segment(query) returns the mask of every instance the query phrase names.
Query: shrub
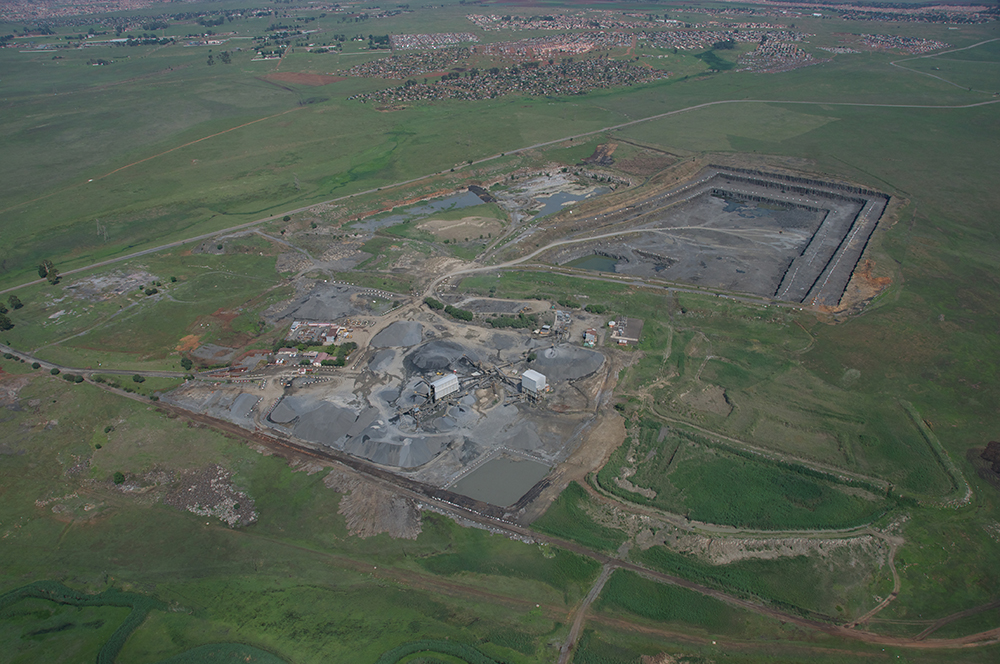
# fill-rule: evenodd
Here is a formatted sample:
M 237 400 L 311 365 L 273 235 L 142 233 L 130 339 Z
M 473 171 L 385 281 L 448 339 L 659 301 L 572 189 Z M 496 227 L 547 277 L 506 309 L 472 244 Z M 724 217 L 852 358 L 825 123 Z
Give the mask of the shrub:
M 192 360 L 187 357 L 182 357 L 180 361 L 182 367 L 186 372 L 192 368 L 193 364 Z
M 124 484 L 125 478 L 123 473 L 119 471 L 114 472 L 113 480 L 116 485 Z
M 457 319 L 465 321 L 472 321 L 474 318 L 474 312 L 467 310 L 458 308 L 448 304 L 444 309 L 445 313 Z
M 424 303 L 428 305 L 431 309 L 436 310 L 442 310 L 446 307 L 443 303 L 433 298 L 427 297 L 429 298 L 425 298 Z
M 146 380 L 145 379 L 142 375 L 137 374 L 133 375 L 132 380 L 136 383 L 142 383 Z
M 41 364 L 36 361 L 37 362 L 33 362 L 31 366 L 32 366 L 33 369 L 37 369 L 41 368 Z
M 609 310 L 609 306 L 598 304 L 589 304 L 585 307 L 585 311 L 595 314 L 601 314 L 605 313 Z
M 60 371 L 58 368 L 53 367 L 50 371 L 50 374 L 53 375 L 59 375 Z

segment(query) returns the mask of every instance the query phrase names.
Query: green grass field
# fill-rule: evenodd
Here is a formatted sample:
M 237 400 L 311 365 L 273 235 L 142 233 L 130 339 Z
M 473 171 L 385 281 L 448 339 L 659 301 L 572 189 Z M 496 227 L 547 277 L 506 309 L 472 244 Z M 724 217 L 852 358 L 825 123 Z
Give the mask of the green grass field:
M 776 530 L 847 528 L 863 525 L 878 518 L 890 507 L 883 498 L 866 491 L 848 493 L 847 488 L 832 481 L 808 475 L 806 467 L 790 468 L 755 459 L 754 455 L 738 456 L 727 451 L 674 433 L 659 442 L 660 425 L 653 421 L 653 426 L 641 428 L 640 440 L 628 448 L 631 457 L 646 460 L 627 465 L 622 458 L 612 460 L 597 474 L 602 487 L 635 502 L 647 504 L 703 522 L 755 529 Z M 614 481 L 625 466 L 635 469 L 631 482 L 656 493 L 652 500 L 622 488 Z
M 616 451 L 597 482 L 617 496 L 711 521 L 774 528 L 846 527 L 894 510 L 874 524 L 901 539 L 895 561 L 902 589 L 872 625 L 882 633 L 913 635 L 924 622 L 992 602 L 1000 595 L 1000 496 L 966 457 L 996 437 L 998 274 L 996 99 L 1000 41 L 922 58 L 894 53 L 829 54 L 817 47 L 841 45 L 845 32 L 939 39 L 958 49 L 996 38 L 997 24 L 844 21 L 836 13 L 764 18 L 809 34 L 800 46 L 826 62 L 778 74 L 739 72 L 730 66 L 749 43 L 729 52 L 636 48 L 642 62 L 674 73 L 665 82 L 573 96 L 409 103 L 392 112 L 347 99 L 389 82 L 351 78 L 310 86 L 274 74 L 341 74 L 380 55 L 348 39 L 341 54 L 308 53 L 302 43 L 330 44 L 334 36 L 471 30 L 485 42 L 553 35 L 552 31 L 482 32 L 465 17 L 488 9 L 450 1 L 442 6 L 368 20 L 313 6 L 275 5 L 275 15 L 227 20 L 223 45 L 187 44 L 205 31 L 193 18 L 169 20 L 176 45 L 33 49 L 88 30 L 88 19 L 0 50 L 4 112 L 0 116 L 0 290 L 35 280 L 42 259 L 64 271 L 268 217 L 272 241 L 256 235 L 225 239 L 220 254 L 170 250 L 16 292 L 23 301 L 0 340 L 70 367 L 179 370 L 182 341 L 269 348 L 282 331 L 261 328 L 261 312 L 295 292 L 275 268 L 287 242 L 318 257 L 344 222 L 395 201 L 434 194 L 518 171 L 574 165 L 603 143 L 622 139 L 622 160 L 640 143 L 681 159 L 720 160 L 850 181 L 891 195 L 890 211 L 865 254 L 893 284 L 859 315 L 836 317 L 527 271 L 466 277 L 459 290 L 468 294 L 578 299 L 646 320 L 642 344 L 627 352 L 613 402 L 633 428 L 648 419 L 705 439 L 697 444 L 643 431 Z M 388 651 L 427 639 L 467 644 L 489 660 L 516 664 L 556 660 L 575 607 L 596 577 L 596 562 L 566 552 L 515 542 L 427 514 L 417 540 L 351 537 L 322 475 L 291 471 L 285 461 L 159 413 L 154 402 L 125 400 L 87 384 L 75 384 L 9 359 L 0 359 L 0 593 L 46 578 L 92 594 L 115 587 L 167 602 L 171 610 L 153 611 L 126 642 L 120 662 L 197 661 L 237 656 L 276 661 L 375 662 Z M 666 652 L 679 661 L 826 662 L 881 658 L 925 662 L 994 661 L 997 646 L 944 651 L 870 647 L 756 619 L 714 601 L 617 571 L 608 583 L 573 657 L 576 664 L 637 661 Z M 842 622 L 865 613 L 891 590 L 891 574 L 874 556 L 812 555 L 714 565 L 659 545 L 631 548 L 632 560 L 777 606 Z M 92 660 L 124 616 L 120 608 L 73 608 L 32 599 L 0 614 L 0 661 Z M 163 505 L 151 479 L 132 493 L 113 485 L 114 472 L 140 479 L 205 467 L 219 462 L 255 501 L 259 521 L 240 531 Z M 373 257 L 357 270 L 312 275 L 407 294 L 427 275 L 392 271 L 405 256 L 441 251 L 469 261 L 482 249 L 477 238 L 447 246 L 407 226 L 367 239 Z M 614 527 L 582 487 L 573 482 L 533 527 L 610 554 L 638 534 Z M 742 455 L 747 443 L 805 468 L 836 468 L 892 485 L 893 498 Z M 276 22 L 318 31 L 294 38 L 285 59 L 253 62 L 252 39 Z M 159 291 L 81 294 L 80 279 L 143 271 L 142 285 Z M 657 491 L 653 500 L 611 487 L 633 442 L 644 453 L 631 482 Z M 466 162 L 673 111 L 683 112 L 470 166 Z M 958 636 L 996 627 L 995 609 L 950 624 L 933 636 Z M 555 0 L 503 11 L 529 15 L 605 8 Z M 689 7 L 634 7 L 699 25 L 721 19 Z M 230 0 L 184 6 L 190 13 L 243 9 L 248 4 Z M 169 379 L 150 379 L 138 388 L 145 397 L 170 386 Z M 452 652 L 423 651 L 406 657 L 458 662 Z M 232 64 L 207 64 L 209 51 L 232 51 Z M 388 185 L 434 174 L 404 191 Z M 20 21 L 0 28 L 0 36 L 24 30 Z M 530 248 L 507 244 L 505 256 Z
M 35 579 L 52 577 L 88 594 L 114 587 L 147 594 L 171 605 L 174 611 L 154 610 L 125 644 L 121 661 L 159 661 L 208 644 L 246 643 L 287 661 L 312 661 L 323 657 L 372 662 L 391 647 L 420 638 L 449 638 L 474 644 L 493 656 L 513 662 L 547 662 L 547 642 L 560 628 L 547 612 L 533 610 L 538 600 L 566 607 L 580 598 L 596 575 L 596 564 L 559 550 L 546 550 L 460 527 L 441 517 L 425 517 L 424 533 L 415 541 L 391 541 L 383 535 L 367 541 L 348 536 L 337 506 L 339 495 L 322 486 L 322 476 L 293 472 L 283 460 L 263 456 L 217 434 L 160 416 L 152 407 L 117 398 L 87 385 L 71 386 L 56 377 L 37 375 L 18 395 L 28 407 L 3 420 L 5 486 L 9 491 L 0 516 L 5 539 L 16 545 L 3 548 L 0 593 Z M 135 478 L 154 472 L 201 468 L 217 462 L 233 470 L 235 482 L 254 499 L 259 521 L 245 530 L 232 530 L 219 523 L 159 504 L 155 486 L 133 494 L 115 490 L 110 476 L 117 470 Z M 92 657 L 128 611 L 60 608 L 31 600 L 4 614 L 0 629 L 18 648 L 7 653 L 76 652 L 82 660 Z M 463 596 L 445 597 L 423 587 L 437 577 L 470 588 Z M 513 604 L 506 607 L 475 599 L 482 589 L 508 588 Z M 84 458 L 90 462 L 85 470 L 68 472 Z M 31 445 L 31 456 L 18 453 Z

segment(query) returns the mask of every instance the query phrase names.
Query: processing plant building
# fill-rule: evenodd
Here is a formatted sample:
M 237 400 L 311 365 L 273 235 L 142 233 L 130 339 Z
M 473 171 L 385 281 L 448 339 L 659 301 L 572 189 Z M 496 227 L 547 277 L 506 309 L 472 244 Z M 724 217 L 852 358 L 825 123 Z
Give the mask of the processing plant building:
M 522 390 L 536 395 L 542 393 L 546 388 L 546 376 L 536 371 L 529 369 L 522 374 L 521 384 Z
M 448 374 L 436 380 L 431 383 L 432 398 L 437 401 L 450 394 L 459 390 L 459 382 L 457 374 Z

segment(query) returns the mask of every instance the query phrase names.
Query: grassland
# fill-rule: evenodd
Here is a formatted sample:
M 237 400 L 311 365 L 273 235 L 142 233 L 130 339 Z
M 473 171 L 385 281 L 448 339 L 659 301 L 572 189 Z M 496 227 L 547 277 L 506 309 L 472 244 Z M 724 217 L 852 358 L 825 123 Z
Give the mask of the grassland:
M 848 528 L 866 524 L 881 516 L 888 507 L 882 497 L 866 491 L 850 490 L 836 482 L 833 474 L 823 476 L 808 467 L 770 463 L 756 455 L 739 455 L 730 450 L 713 447 L 708 441 L 686 437 L 677 432 L 661 437 L 661 425 L 654 420 L 639 429 L 639 441 L 627 440 L 597 475 L 603 488 L 634 502 L 647 504 L 703 522 L 764 530 L 796 530 Z M 622 487 L 617 480 L 625 467 L 633 470 L 630 480 L 633 484 L 654 491 L 652 499 Z M 629 464 L 624 457 L 626 453 L 634 462 Z
M 63 271 L 78 266 L 440 171 L 449 173 L 419 186 L 421 195 L 459 184 L 467 161 L 670 111 L 726 100 L 610 133 L 685 158 L 736 158 L 746 165 L 795 169 L 882 189 L 897 206 L 873 238 L 868 255 L 894 284 L 859 316 L 838 318 L 533 272 L 475 276 L 462 281 L 464 291 L 517 297 L 577 297 L 647 321 L 641 346 L 624 353 L 616 403 L 631 425 L 649 418 L 715 442 L 689 445 L 664 469 L 669 437 L 631 481 L 656 488 L 660 508 L 690 511 L 692 518 L 763 527 L 845 526 L 877 515 L 884 499 L 735 455 L 724 445 L 749 444 L 811 467 L 842 469 L 892 484 L 896 499 L 900 595 L 879 614 L 879 631 L 913 634 L 920 623 L 994 601 L 1000 592 L 997 491 L 976 474 L 965 453 L 996 438 L 998 274 L 996 105 L 949 109 L 992 100 L 998 41 L 918 61 L 895 53 L 841 54 L 822 64 L 776 75 L 726 71 L 709 54 L 682 53 L 651 61 L 676 75 L 656 85 L 572 97 L 415 104 L 388 114 L 346 99 L 386 83 L 352 78 L 313 88 L 264 78 L 278 71 L 336 72 L 375 56 L 350 43 L 342 56 L 293 51 L 283 62 L 251 62 L 248 49 L 233 55 L 233 65 L 207 66 L 208 46 L 104 48 L 53 52 L 1 49 L 5 108 L 0 124 L 1 289 L 34 279 L 37 262 L 51 258 Z M 565 637 L 571 608 L 586 592 L 597 570 L 587 559 L 470 530 L 430 515 L 417 541 L 351 538 L 320 475 L 292 472 L 284 462 L 157 413 L 154 404 L 132 402 L 1 359 L 3 382 L 27 380 L 1 417 L 0 592 L 52 576 L 81 591 L 129 588 L 171 603 L 177 611 L 153 612 L 125 645 L 122 661 L 157 661 L 212 644 L 247 643 L 286 661 L 375 661 L 388 650 L 423 638 L 473 643 L 486 657 L 511 663 L 552 661 Z M 274 334 L 257 326 L 262 310 L 291 293 L 275 270 L 275 248 L 257 239 L 232 242 L 222 255 L 174 253 L 143 257 L 120 267 L 145 270 L 164 285 L 155 297 L 130 291 L 90 302 L 47 285 L 24 288 L 5 341 L 66 365 L 133 369 L 179 369 L 179 341 L 192 334 L 202 342 L 269 345 Z M 665 651 L 689 661 L 827 661 L 900 655 L 912 661 L 994 661 L 997 646 L 949 652 L 880 651 L 744 619 L 729 607 L 616 572 L 574 656 L 576 662 L 629 662 Z M 645 564 L 796 611 L 847 620 L 867 611 L 890 588 L 888 570 L 848 558 L 796 557 L 713 566 L 658 545 L 629 554 Z M 203 467 L 223 463 L 256 502 L 260 520 L 243 531 L 160 505 L 154 487 L 130 494 L 114 487 L 115 471 L 136 478 Z M 119 609 L 53 607 L 32 600 L 0 623 L 9 658 L 60 655 L 91 659 L 121 614 Z M 634 535 L 610 525 L 581 486 L 572 483 L 535 527 L 608 553 Z M 966 46 L 996 36 L 996 25 L 874 24 L 801 17 L 796 28 L 815 34 L 804 48 L 839 44 L 837 32 L 889 32 Z M 417 282 L 409 275 L 388 272 L 403 250 L 431 252 L 431 239 L 409 228 L 402 238 L 375 237 L 371 263 L 333 278 L 407 294 Z M 467 7 L 452 5 L 358 25 L 366 33 L 468 30 Z M 548 163 L 575 164 L 607 136 L 491 161 L 502 170 Z M 387 192 L 374 192 L 309 214 L 322 223 L 379 207 Z M 941 628 L 949 636 L 996 626 L 986 612 Z M 956 494 L 955 468 L 972 487 L 972 502 L 941 507 Z M 241 35 L 264 31 L 270 18 L 233 21 Z M 333 13 L 314 24 L 333 33 L 348 29 Z M 602 487 L 625 462 L 623 447 L 600 479 Z M 448 244 L 447 251 L 468 260 L 479 248 Z M 740 489 L 729 494 L 705 481 L 708 474 Z M 114 65 L 90 67 L 90 58 L 112 58 Z M 684 11 L 675 15 L 696 23 L 706 16 Z M 576 5 L 552 1 L 540 11 Z
M 339 495 L 323 487 L 322 476 L 293 472 L 283 460 L 261 455 L 214 433 L 164 418 L 151 407 L 117 398 L 87 385 L 71 386 L 57 378 L 38 374 L 19 390 L 25 408 L 2 420 L 5 488 L 10 492 L 0 516 L 5 539 L 15 545 L 2 548 L 1 593 L 34 579 L 54 577 L 74 589 L 91 593 L 114 587 L 149 594 L 182 610 L 153 611 L 123 647 L 121 661 L 158 661 L 206 644 L 239 642 L 265 650 L 287 661 L 318 661 L 324 658 L 372 662 L 392 647 L 421 638 L 445 638 L 472 643 L 494 657 L 513 662 L 548 661 L 546 641 L 560 630 L 558 616 L 580 598 L 596 574 L 596 564 L 560 550 L 548 550 L 457 527 L 449 519 L 426 517 L 423 534 L 415 541 L 394 542 L 383 535 L 366 541 L 348 536 L 337 506 Z M 234 471 L 234 481 L 255 500 L 259 522 L 242 531 L 158 504 L 159 491 L 150 474 L 200 468 L 219 462 Z M 22 648 L 71 649 L 86 661 L 125 615 L 116 609 L 75 610 L 46 607 L 31 599 L 0 623 L 7 636 Z M 118 470 L 145 485 L 139 492 L 119 491 L 110 478 Z M 435 578 L 452 585 L 449 595 L 437 595 Z M 49 640 L 45 630 L 72 623 Z M 509 599 L 496 605 L 496 589 Z

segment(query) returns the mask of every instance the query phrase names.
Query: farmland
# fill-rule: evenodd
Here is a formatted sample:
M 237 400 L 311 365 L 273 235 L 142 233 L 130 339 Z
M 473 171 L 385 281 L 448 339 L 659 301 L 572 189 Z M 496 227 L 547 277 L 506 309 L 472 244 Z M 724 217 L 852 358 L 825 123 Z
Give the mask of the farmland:
M 0 3 L 0 229 L 0 645 L 0 660 L 174 662 L 238 657 L 268 662 L 782 662 L 894 657 L 913 662 L 995 661 L 1000 544 L 1000 475 L 982 451 L 997 437 L 997 186 L 998 11 L 984 4 L 927 13 L 920 4 L 775 7 L 758 3 L 477 5 L 324 7 L 303 2 L 140 3 L 110 4 Z M 447 373 L 460 378 L 460 392 L 442 402 L 422 389 Z M 643 321 L 638 342 L 617 344 L 610 334 L 632 318 Z M 543 394 L 526 393 L 519 376 L 529 367 L 549 376 Z M 480 497 L 479 477 L 504 485 L 511 500 Z M 499 470 L 545 475 L 526 490 Z

